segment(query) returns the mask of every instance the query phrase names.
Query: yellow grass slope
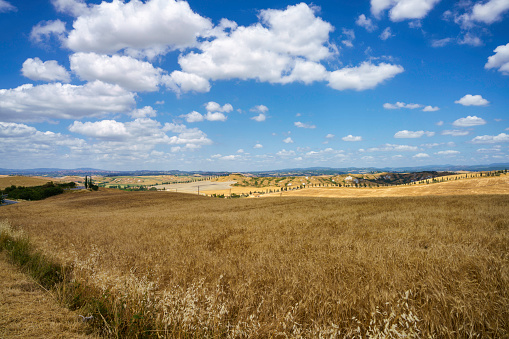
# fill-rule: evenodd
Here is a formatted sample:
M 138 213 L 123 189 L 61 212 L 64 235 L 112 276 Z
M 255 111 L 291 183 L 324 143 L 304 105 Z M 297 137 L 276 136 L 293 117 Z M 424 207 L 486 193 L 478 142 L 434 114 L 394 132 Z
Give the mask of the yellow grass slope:
M 439 183 L 411 185 L 405 185 L 389 187 L 371 188 L 349 188 L 341 187 L 311 188 L 299 190 L 283 192 L 282 196 L 318 197 L 341 198 L 372 197 L 392 197 L 415 196 L 437 196 L 460 195 L 495 194 L 509 194 L 509 175 L 503 175 L 492 177 L 480 177 L 464 179 Z M 267 195 L 265 196 L 281 196 L 278 192 L 277 194 Z
M 7 257 L 4 253 L 0 253 L 0 338 L 4 339 L 11 338 L 95 338 L 95 336 L 85 336 L 85 326 L 77 314 L 59 306 L 54 299 L 31 279 L 18 271 L 15 267 L 7 263 Z
M 51 181 L 57 180 L 53 178 L 39 177 L 14 176 L 0 176 L 0 189 L 4 189 L 13 185 L 18 186 L 24 186 L 26 187 L 43 185 Z
M 509 220 L 507 215 L 509 195 L 490 195 L 340 199 L 285 197 L 277 199 L 217 199 L 185 194 L 162 192 L 121 192 L 113 190 L 101 190 L 86 195 L 69 193 L 38 202 L 30 202 L 0 208 L 0 220 L 8 219 L 13 227 L 25 230 L 44 253 L 74 267 L 76 280 L 118 297 L 118 310 L 126 310 L 127 323 L 138 313 L 142 319 L 152 319 L 163 336 L 171 337 L 248 337 L 259 338 L 282 337 L 430 337 L 445 338 L 468 337 L 507 337 L 509 333 Z

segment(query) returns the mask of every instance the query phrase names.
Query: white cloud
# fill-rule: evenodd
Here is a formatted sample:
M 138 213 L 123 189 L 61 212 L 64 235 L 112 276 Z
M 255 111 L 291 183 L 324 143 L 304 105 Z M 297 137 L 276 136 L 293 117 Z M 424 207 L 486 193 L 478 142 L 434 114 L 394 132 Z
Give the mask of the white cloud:
M 479 2 L 475 4 L 472 8 L 471 12 L 466 14 L 462 15 L 460 19 L 463 25 L 466 26 L 472 25 L 472 22 L 481 22 L 487 24 L 491 24 L 498 21 L 502 20 L 502 14 L 509 10 L 509 2 L 506 0 L 490 0 L 483 3 Z
M 352 142 L 362 141 L 363 140 L 361 136 L 357 136 L 349 135 L 342 138 L 343 141 Z
M 487 124 L 485 120 L 476 116 L 467 116 L 466 118 L 462 118 L 458 119 L 453 122 L 453 125 L 459 127 L 469 127 Z
M 388 27 L 379 35 L 380 39 L 385 41 L 386 40 L 394 36 L 391 31 L 390 27 Z
M 87 122 L 83 123 L 78 121 L 74 121 L 74 123 L 68 127 L 69 131 L 91 137 L 104 140 L 125 140 L 130 136 L 124 123 L 113 120 L 104 120 L 96 122 Z
M 294 125 L 299 128 L 313 129 L 317 127 L 314 125 L 309 124 L 300 122 L 301 121 L 296 121 L 298 122 L 294 122 Z
M 57 11 L 63 13 L 67 13 L 76 17 L 80 15 L 85 14 L 88 10 L 88 8 L 84 0 L 52 0 L 51 2 Z
M 85 52 L 93 52 L 111 54 L 126 49 L 128 53 L 145 55 L 150 58 L 166 53 L 171 50 L 195 46 L 197 37 L 204 34 L 212 28 L 212 23 L 207 19 L 193 12 L 186 1 L 164 0 L 149 0 L 145 2 L 134 0 L 126 3 L 122 1 L 104 2 L 96 5 L 90 4 L 87 10 L 77 17 L 73 24 L 73 29 L 69 34 L 65 42 L 66 46 L 74 51 Z
M 66 69 L 58 64 L 58 62 L 54 60 L 50 60 L 43 63 L 41 59 L 37 58 L 28 58 L 23 64 L 22 68 L 22 72 L 23 76 L 36 81 L 40 80 L 49 82 L 54 81 L 70 82 L 70 76 Z
M 435 153 L 435 154 L 440 155 L 455 155 L 460 154 L 460 152 L 455 150 L 447 150 L 445 151 L 440 151 Z
M 485 106 L 489 104 L 489 102 L 480 95 L 472 95 L 468 94 L 466 95 L 460 99 L 455 101 L 455 103 L 460 104 L 464 106 Z
M 291 137 L 288 137 L 282 141 L 285 143 L 294 143 L 294 142 Z
M 255 112 L 265 113 L 269 110 L 267 106 L 263 105 L 258 105 L 250 109 L 250 111 Z
M 119 86 L 96 81 L 82 85 L 75 85 L 56 83 L 35 86 L 31 84 L 26 84 L 13 89 L 0 89 L 0 119 L 7 121 L 42 121 L 52 119 L 75 119 L 105 115 L 109 113 L 121 113 L 128 112 L 135 103 L 134 94 L 126 91 Z
M 342 32 L 345 39 L 341 41 L 343 45 L 347 46 L 348 47 L 353 47 L 353 43 L 352 43 L 355 38 L 355 33 L 353 29 L 349 29 L 343 28 Z
M 422 105 L 418 104 L 410 103 L 412 104 L 407 104 L 403 102 L 397 102 L 394 104 L 386 103 L 382 106 L 386 109 L 399 109 L 401 108 L 414 109 L 422 107 Z
M 244 149 L 239 149 L 238 148 L 237 153 L 243 154 L 241 153 L 245 153 Z
M 435 124 L 438 126 L 440 126 L 444 125 L 444 121 L 439 121 Z
M 203 121 L 204 119 L 203 115 L 195 111 L 194 111 L 182 116 L 183 117 L 185 118 L 188 123 L 199 122 Z
M 133 118 L 138 118 L 153 117 L 157 116 L 157 111 L 155 110 L 150 106 L 146 106 L 140 109 L 136 109 L 131 112 L 130 115 Z
M 417 151 L 419 147 L 414 146 L 404 145 L 386 144 L 381 147 L 369 148 L 366 150 L 369 152 L 381 152 L 400 151 Z
M 435 48 L 442 47 L 443 47 L 449 44 L 453 39 L 451 38 L 442 38 L 444 39 L 433 40 L 431 44 L 431 46 Z
M 204 78 L 212 80 L 227 79 L 256 79 L 263 82 L 278 83 L 287 83 L 295 81 L 301 81 L 307 83 L 318 80 L 323 80 L 328 75 L 324 67 L 317 62 L 336 54 L 336 47 L 329 42 L 329 33 L 334 29 L 331 25 L 315 15 L 315 8 L 302 3 L 293 6 L 289 6 L 284 10 L 262 10 L 259 15 L 260 23 L 245 27 L 230 22 L 226 24 L 222 20 L 223 29 L 215 30 L 214 35 L 215 39 L 203 42 L 199 47 L 199 52 L 192 52 L 179 56 L 179 63 L 183 71 L 199 75 Z
M 208 80 L 198 75 L 179 71 L 174 71 L 168 76 L 166 75 L 162 77 L 162 81 L 166 86 L 172 90 L 178 95 L 188 92 L 192 91 L 202 93 L 209 92 L 211 87 Z
M 424 153 L 419 153 L 415 155 L 414 154 L 413 158 L 428 158 L 429 156 L 428 154 Z
M 22 124 L 4 122 L 0 122 L 0 150 L 4 162 L 22 164 L 28 167 L 39 161 L 46 161 L 51 158 L 52 164 L 57 164 L 59 159 L 63 158 L 60 152 L 67 152 L 71 153 L 88 147 L 84 140 L 48 131 L 44 132 L 40 131 L 33 127 Z
M 330 139 L 331 139 L 335 137 L 335 135 L 333 134 L 328 134 L 324 137 Z
M 208 112 L 221 112 L 228 113 L 234 110 L 232 105 L 228 103 L 222 106 L 215 102 L 211 101 L 207 103 L 206 102 L 205 107 Z
M 17 11 L 17 8 L 8 2 L 4 0 L 0 0 L 0 13 L 3 13 L 13 11 Z
M 499 135 L 492 136 L 490 135 L 478 136 L 472 139 L 471 143 L 484 144 L 489 144 L 503 142 L 509 142 L 509 135 L 504 133 L 500 133 Z
M 425 17 L 440 0 L 371 0 L 371 11 L 374 16 L 379 17 L 386 10 L 390 9 L 389 14 L 391 21 L 400 21 L 408 19 L 421 19 Z
M 498 68 L 498 71 L 505 75 L 509 75 L 509 42 L 508 44 L 499 46 L 494 50 L 495 54 L 489 57 L 487 62 L 485 65 L 485 69 Z
M 445 130 L 440 134 L 444 135 L 459 136 L 465 136 L 470 134 L 470 131 L 466 130 Z
M 434 132 L 424 131 L 413 131 L 403 130 L 396 133 L 395 132 L 394 138 L 419 138 L 425 135 L 429 137 L 431 137 L 435 135 L 435 133 Z
M 439 109 L 439 107 L 435 106 L 436 107 L 431 106 L 427 105 L 429 106 L 425 106 L 422 111 L 427 112 L 431 112 L 438 111 Z
M 484 45 L 481 39 L 477 36 L 474 35 L 470 33 L 466 33 L 463 37 L 462 39 L 458 40 L 458 43 L 464 45 L 468 45 L 476 47 Z
M 266 115 L 264 113 L 260 113 L 260 114 L 251 118 L 249 118 L 258 122 L 262 122 L 266 120 Z
M 59 39 L 63 39 L 65 31 L 66 33 L 65 23 L 59 20 L 55 20 L 53 21 L 44 21 L 39 23 L 33 27 L 30 34 L 30 38 L 33 42 L 40 43 L 44 40 L 48 39 L 54 35 Z
M 357 25 L 366 29 L 367 31 L 372 32 L 377 29 L 377 27 L 370 18 L 367 18 L 364 14 L 360 14 L 356 21 L 356 23 Z
M 330 73 L 329 80 L 329 86 L 334 89 L 340 90 L 353 89 L 358 91 L 373 88 L 384 81 L 391 78 L 404 71 L 403 66 L 382 63 L 375 65 L 370 62 L 363 62 L 360 66 L 354 67 L 346 67 Z
M 284 149 L 280 150 L 280 151 L 276 153 L 276 155 L 281 156 L 294 156 L 296 155 L 295 151 L 292 150 L 288 151 L 285 149 Z
M 156 69 L 150 63 L 137 60 L 128 56 L 112 55 L 114 56 L 101 55 L 94 53 L 76 53 L 70 56 L 70 65 L 72 71 L 79 76 L 80 79 L 90 81 L 99 80 L 108 83 L 117 84 L 126 89 L 132 91 L 156 91 L 161 80 L 161 69 Z
M 223 122 L 227 120 L 227 116 L 224 114 L 220 112 L 207 112 L 204 116 L 205 119 L 209 121 L 223 121 Z
M 255 144 L 253 148 L 258 149 L 264 148 L 262 147 L 264 146 L 258 143 L 256 144 Z
M 34 127 L 28 126 L 24 124 L 11 123 L 7 122 L 0 122 L 0 137 L 4 138 L 9 137 L 23 137 L 33 135 L 37 131 Z

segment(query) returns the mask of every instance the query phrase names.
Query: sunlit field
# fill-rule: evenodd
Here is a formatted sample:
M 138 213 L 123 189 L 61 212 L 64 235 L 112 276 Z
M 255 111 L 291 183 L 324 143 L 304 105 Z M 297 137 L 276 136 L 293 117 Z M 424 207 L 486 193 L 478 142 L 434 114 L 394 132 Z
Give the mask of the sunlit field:
M 39 202 L 29 202 L 0 208 L 0 221 L 7 221 L 13 230 L 23 230 L 45 255 L 71 267 L 73 286 L 81 286 L 79 300 L 96 300 L 88 303 L 74 303 L 85 313 L 94 315 L 94 324 L 107 336 L 226 337 L 450 337 L 507 337 L 509 333 L 509 195 L 475 195 L 428 197 L 400 197 L 341 199 L 285 197 L 266 199 L 221 199 L 165 192 L 127 192 L 102 189 L 88 194 L 68 193 Z

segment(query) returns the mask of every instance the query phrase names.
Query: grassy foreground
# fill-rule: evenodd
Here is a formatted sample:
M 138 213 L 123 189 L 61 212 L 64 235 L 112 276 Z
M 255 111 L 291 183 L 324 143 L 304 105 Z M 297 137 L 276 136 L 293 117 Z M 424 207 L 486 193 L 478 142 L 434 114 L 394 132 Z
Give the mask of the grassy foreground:
M 509 195 L 341 199 L 307 198 L 283 198 L 248 200 L 227 200 L 160 192 L 138 192 L 101 191 L 88 194 L 66 194 L 39 202 L 32 202 L 5 207 L 0 210 L 0 220 L 8 220 L 14 229 L 22 229 L 41 253 L 68 268 L 67 302 L 94 316 L 94 322 L 106 335 L 125 337 L 148 336 L 187 337 L 451 337 L 506 337 L 509 332 Z

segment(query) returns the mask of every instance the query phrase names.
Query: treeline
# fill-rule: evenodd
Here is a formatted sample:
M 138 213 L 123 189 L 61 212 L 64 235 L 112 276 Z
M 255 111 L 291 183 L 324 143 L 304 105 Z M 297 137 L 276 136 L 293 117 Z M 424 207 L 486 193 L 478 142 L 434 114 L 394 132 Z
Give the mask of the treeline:
M 45 184 L 40 186 L 27 187 L 11 185 L 13 186 L 5 188 L 1 194 L 6 194 L 8 198 L 14 199 L 33 200 L 41 200 L 53 196 L 58 195 L 63 193 L 65 189 L 73 188 L 77 185 L 73 182 L 58 184 L 54 184 L 53 182 L 49 182 Z

